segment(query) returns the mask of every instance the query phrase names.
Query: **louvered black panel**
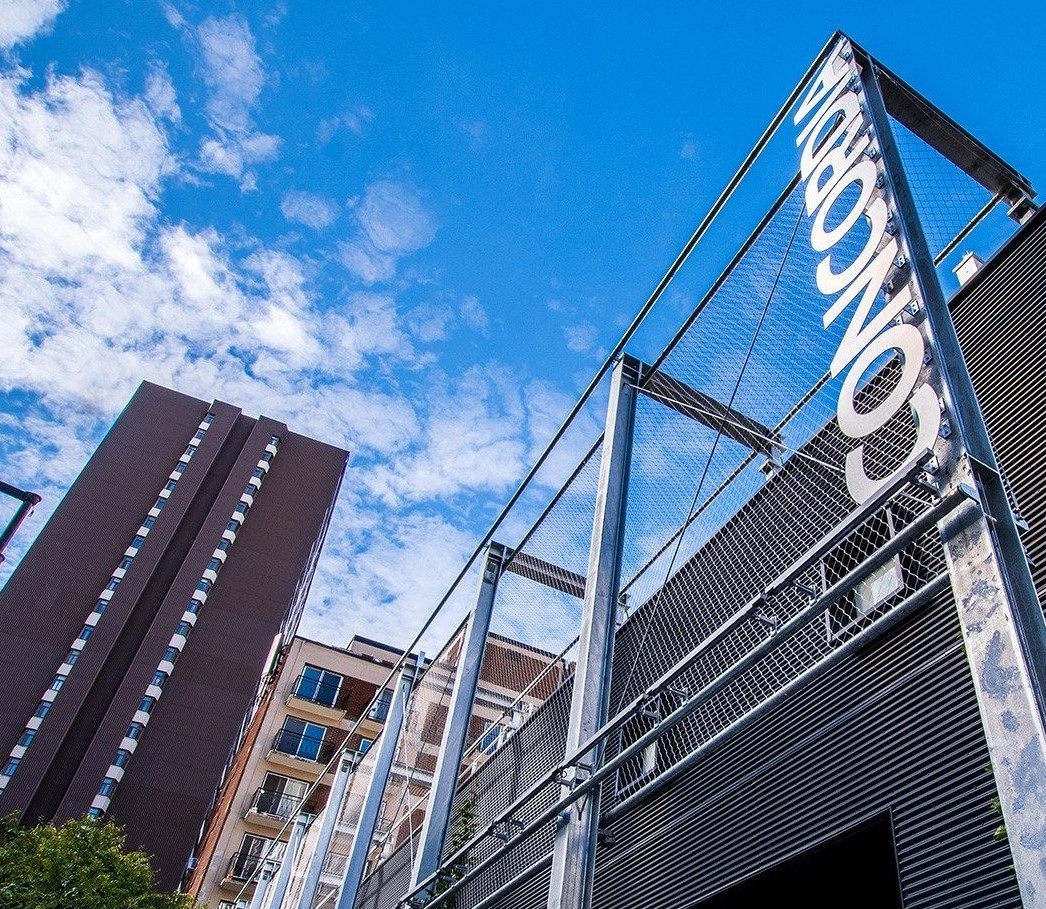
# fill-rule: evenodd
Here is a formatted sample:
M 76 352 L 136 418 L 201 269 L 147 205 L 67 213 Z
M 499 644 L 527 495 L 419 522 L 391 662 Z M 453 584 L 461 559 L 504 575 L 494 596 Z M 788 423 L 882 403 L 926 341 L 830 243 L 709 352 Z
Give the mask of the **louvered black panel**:
M 1046 436 L 1046 334 L 1042 328 L 1046 319 L 1046 212 L 1040 211 L 970 285 L 957 294 L 952 305 L 953 318 L 997 457 L 1022 514 L 1031 528 L 1023 535 L 1040 600 L 1046 599 Z

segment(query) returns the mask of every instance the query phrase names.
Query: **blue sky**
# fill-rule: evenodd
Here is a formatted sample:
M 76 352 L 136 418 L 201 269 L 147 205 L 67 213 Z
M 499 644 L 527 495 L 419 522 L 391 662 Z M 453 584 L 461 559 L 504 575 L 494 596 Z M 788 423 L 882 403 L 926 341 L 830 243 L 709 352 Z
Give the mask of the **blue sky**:
M 46 497 L 8 552 L 2 582 L 141 378 L 208 399 L 218 396 L 353 452 L 302 632 L 339 643 L 355 632 L 406 644 L 788 92 L 836 27 L 840 27 L 1031 179 L 1043 184 L 1046 78 L 1029 37 L 1042 31 L 1038 4 L 977 5 L 912 3 L 893 8 L 869 4 L 591 4 L 187 3 L 0 0 L 0 478 Z M 687 314 L 668 298 L 667 324 Z

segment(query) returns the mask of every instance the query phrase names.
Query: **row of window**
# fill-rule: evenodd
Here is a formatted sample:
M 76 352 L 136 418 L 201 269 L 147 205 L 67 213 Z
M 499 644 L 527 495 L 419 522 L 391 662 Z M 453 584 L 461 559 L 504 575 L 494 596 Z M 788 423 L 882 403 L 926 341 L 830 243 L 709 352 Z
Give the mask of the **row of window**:
M 138 737 L 147 724 L 193 628 L 198 614 L 206 599 L 224 562 L 226 555 L 240 528 L 246 508 L 241 510 L 245 498 L 252 497 L 262 483 L 260 475 L 250 486 L 250 496 L 245 492 L 236 507 L 236 511 L 216 547 L 171 639 L 146 691 L 141 700 L 132 727 L 136 733 L 132 736 L 130 729 L 116 754 L 89 810 L 89 815 L 101 817 L 109 807 L 113 793 L 123 775 L 124 768 L 135 750 Z M 266 450 L 264 461 L 259 461 L 263 475 L 279 441 L 274 436 Z M 187 450 L 188 457 L 204 435 L 199 432 Z
M 102 592 L 32 717 L 11 753 L 0 777 L 0 794 L 6 787 L 7 783 L 18 767 L 26 749 L 35 737 L 36 731 L 49 711 L 51 704 L 63 686 L 78 658 L 126 573 L 132 566 L 135 558 L 185 468 L 214 418 L 209 412 L 200 425 L 190 444 L 175 466 L 158 497 Z

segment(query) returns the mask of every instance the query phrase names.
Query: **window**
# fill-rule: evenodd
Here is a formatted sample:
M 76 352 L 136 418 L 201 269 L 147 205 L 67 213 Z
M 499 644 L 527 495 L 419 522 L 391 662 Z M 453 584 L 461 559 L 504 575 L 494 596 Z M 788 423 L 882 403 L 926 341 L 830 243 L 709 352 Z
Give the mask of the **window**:
M 100 615 L 104 613 L 106 609 L 108 604 L 108 600 L 103 599 L 99 599 L 95 604 L 94 611 Z
M 140 535 L 136 535 L 133 540 L 131 546 L 133 548 L 140 548 L 143 544 L 145 540 L 145 537 Z
M 212 586 L 212 582 L 208 579 L 201 579 L 197 585 L 197 590 L 204 592 L 209 592 Z
M 368 718 L 380 722 L 384 722 L 387 718 L 392 698 L 392 689 L 383 689 L 379 694 L 375 702 L 368 713 Z
M 20 763 L 20 758 L 11 757 L 8 760 L 4 766 L 3 775 L 11 777 L 15 773 Z
M 265 475 L 265 470 L 260 467 L 256 467 L 252 473 L 252 477 L 261 479 Z
M 27 728 L 23 732 L 17 742 L 18 746 L 27 747 L 32 741 L 36 734 L 36 730 Z
M 249 507 L 247 503 L 241 501 L 237 503 L 234 509 L 234 513 L 245 514 Z
M 62 688 L 67 677 L 61 674 L 57 674 L 54 678 L 50 686 L 50 690 L 58 691 Z
M 261 456 L 260 460 L 267 463 L 271 461 L 272 457 L 273 457 L 272 452 L 264 451 Z
M 201 422 L 209 426 L 212 422 L 214 418 L 214 414 L 209 412 L 205 416 Z
M 150 715 L 156 703 L 156 698 L 149 696 L 144 696 L 139 705 L 139 710 Z
M 98 792 L 99 796 L 107 797 L 111 796 L 117 785 L 117 780 L 111 777 L 105 777 Z
M 247 496 L 253 497 L 257 491 L 257 488 L 254 484 L 248 483 L 244 490 L 243 494 Z
M 197 599 L 190 599 L 186 607 L 185 611 L 191 614 L 197 614 L 202 604 Z M 181 623 L 190 627 L 187 623 Z
M 217 546 L 217 550 L 222 552 L 226 552 L 229 550 L 232 541 L 226 538 L 222 538 L 219 542 Z
M 168 673 L 162 670 L 157 670 L 154 674 L 151 683 L 154 687 L 163 688 L 168 678 Z
M 274 743 L 274 750 L 279 752 L 308 760 L 316 761 L 320 759 L 320 755 L 326 732 L 326 727 L 321 724 L 310 723 L 293 717 L 286 717 Z
M 41 701 L 37 709 L 34 714 L 34 716 L 41 719 L 47 716 L 52 706 L 52 701 Z
M 297 697 L 327 706 L 335 706 L 343 679 L 341 675 L 316 666 L 306 665 L 299 679 L 295 692 Z
M 285 819 L 296 813 L 308 790 L 309 783 L 270 772 L 265 775 L 261 788 L 256 792 L 253 807 L 256 812 Z
M 187 637 L 193 627 L 189 622 L 182 621 L 177 626 L 175 634 L 185 637 Z
M 163 660 L 172 664 L 176 662 L 180 653 L 178 649 L 172 646 L 166 648 L 163 656 Z
M 274 435 L 270 437 L 270 444 L 274 446 L 278 446 L 280 440 L 278 436 Z
M 86 641 L 89 639 L 94 630 L 94 626 L 90 625 L 84 625 L 79 635 L 79 639 Z
M 240 526 L 239 522 L 234 520 L 230 520 L 227 525 L 227 530 L 235 534 L 239 530 Z
M 144 521 L 142 526 L 146 529 L 150 529 L 154 526 L 155 522 L 155 516 L 148 516 Z
M 361 738 L 359 744 L 357 751 L 361 755 L 366 754 L 370 748 L 373 743 L 372 739 L 365 738 Z
M 133 557 L 129 556 L 125 556 L 121 561 L 119 565 L 119 568 L 126 571 L 130 568 L 133 563 Z
M 222 563 L 219 559 L 215 558 L 211 558 L 206 569 L 217 572 L 221 569 Z
M 67 654 L 64 660 L 66 664 L 70 665 L 74 664 L 80 655 L 80 651 L 76 649 L 71 649 Z
M 132 722 L 129 726 L 125 736 L 128 738 L 137 741 L 144 730 L 145 726 L 141 723 L 137 722 Z
M 174 490 L 177 485 L 177 480 L 169 479 L 165 485 L 164 489 L 169 492 Z
M 165 506 L 167 501 L 166 497 L 158 497 L 153 507 L 158 511 L 163 509 Z
M 184 458 L 191 458 L 195 453 L 197 449 L 197 446 L 190 444 L 186 449 L 183 455 Z
M 500 724 L 489 721 L 485 723 L 483 735 L 480 740 L 479 749 L 485 754 L 489 755 L 494 753 L 497 749 L 499 745 L 502 731 Z
M 104 813 L 104 810 L 100 808 L 92 806 L 87 811 L 87 815 L 95 819 L 99 819 L 103 817 Z
M 126 766 L 131 756 L 131 752 L 122 748 L 117 750 L 113 760 L 113 765 L 122 768 Z
M 111 578 L 105 588 L 110 591 L 115 591 L 118 587 L 120 583 L 120 578 Z
M 185 462 L 179 461 L 175 466 L 172 473 L 179 477 L 184 471 L 187 466 Z

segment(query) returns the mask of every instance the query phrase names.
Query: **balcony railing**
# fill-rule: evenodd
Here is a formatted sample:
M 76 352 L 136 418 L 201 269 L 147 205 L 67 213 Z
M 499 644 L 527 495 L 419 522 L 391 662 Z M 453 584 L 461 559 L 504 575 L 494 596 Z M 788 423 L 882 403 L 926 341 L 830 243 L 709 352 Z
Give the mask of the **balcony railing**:
M 303 673 L 295 680 L 292 696 L 321 706 L 339 710 L 345 710 L 351 691 L 340 683 L 317 679 L 314 675 Z
M 257 813 L 285 820 L 298 813 L 304 800 L 300 797 L 290 795 L 280 792 L 263 788 L 259 788 L 255 793 L 251 803 L 251 810 Z
M 280 730 L 275 737 L 272 748 L 274 752 L 297 758 L 301 760 L 327 764 L 337 748 L 333 741 L 327 741 L 305 734 L 290 732 L 286 730 Z
M 250 880 L 256 874 L 264 856 L 241 852 L 237 852 L 232 856 L 228 867 L 227 878 L 242 882 Z

